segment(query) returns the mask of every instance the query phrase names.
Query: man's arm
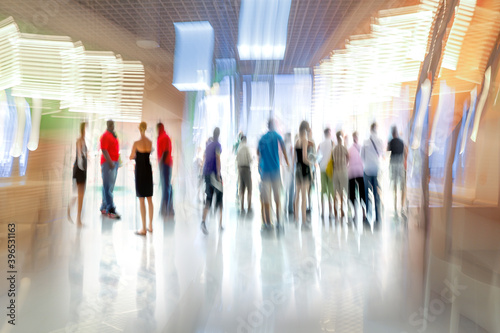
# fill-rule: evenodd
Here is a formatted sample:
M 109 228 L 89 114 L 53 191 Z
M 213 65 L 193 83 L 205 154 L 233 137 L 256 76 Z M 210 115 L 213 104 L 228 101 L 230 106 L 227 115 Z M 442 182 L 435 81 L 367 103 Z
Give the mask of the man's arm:
M 288 167 L 289 165 L 290 167 L 290 164 L 288 160 L 286 149 L 284 142 L 285 141 L 279 140 L 280 145 L 286 162 Z
M 220 151 L 217 150 L 216 153 L 216 165 L 217 175 L 217 179 L 219 182 L 221 178 L 220 177 L 221 173 L 220 172 L 221 168 L 220 155 Z
M 165 150 L 162 155 L 160 159 L 160 160 L 162 164 L 166 164 L 167 156 L 168 156 L 168 152 L 169 151 Z
M 112 168 L 112 170 L 115 166 L 114 162 L 112 161 L 108 152 L 106 149 L 102 149 L 102 152 L 105 158 L 107 163 L 109 164 L 110 168 Z

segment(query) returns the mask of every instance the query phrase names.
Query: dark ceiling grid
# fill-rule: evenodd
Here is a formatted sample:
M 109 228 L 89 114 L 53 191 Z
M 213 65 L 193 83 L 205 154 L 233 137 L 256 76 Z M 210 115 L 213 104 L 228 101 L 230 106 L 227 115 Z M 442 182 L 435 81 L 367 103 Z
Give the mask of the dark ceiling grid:
M 328 37 L 328 35 L 330 31 L 334 31 L 333 27 L 337 25 L 338 24 L 335 18 L 338 11 L 341 5 L 341 1 L 336 1 L 336 5 L 332 15 L 330 15 L 330 20 L 328 24 L 327 29 L 321 29 L 321 28 L 317 31 L 324 30 L 320 32 L 322 32 L 322 36 L 321 40 L 324 42 Z M 325 11 L 325 15 L 330 10 L 330 6 L 333 1 L 334 0 L 330 0 L 327 11 Z M 309 60 L 309 66 L 313 66 L 317 64 L 311 64 L 311 57 Z M 324 16 L 322 20 L 323 21 L 327 18 Z M 320 45 L 318 49 L 322 47 Z
M 309 36 L 309 39 L 314 45 L 317 40 L 317 36 L 311 36 L 310 34 L 312 26 L 315 22 L 319 22 L 316 19 L 316 14 L 317 16 L 318 9 L 323 3 L 319 1 L 318 0 L 314 13 L 313 18 L 307 29 L 306 37 L 307 36 Z M 301 52 L 297 54 L 298 58 L 298 60 L 296 63 L 299 65 L 296 67 L 305 67 L 305 65 L 306 61 L 302 61 L 302 58 L 307 57 L 308 57 L 308 54 L 304 52 L 306 44 L 305 42 L 302 46 Z M 315 45 L 312 47 L 315 48 Z
M 292 1 L 289 18 L 288 22 L 287 37 L 287 41 L 284 60 L 282 62 L 281 60 L 280 69 L 281 72 L 285 72 L 285 59 L 287 59 L 288 51 L 289 53 L 289 48 L 292 42 L 293 31 L 295 26 L 295 22 L 297 18 L 298 9 L 300 2 L 300 0 L 292 0 Z
M 313 8 L 307 6 L 300 29 L 297 34 L 294 43 L 295 48 L 290 61 L 296 67 L 305 67 L 309 65 L 306 63 L 302 63 L 301 60 L 302 56 L 310 57 L 310 51 L 314 48 L 314 44 L 316 40 L 317 36 L 309 36 L 310 29 L 305 34 L 304 27 L 304 22 L 307 16 L 311 21 L 306 25 L 310 28 L 311 24 L 316 18 L 316 10 L 313 15 L 312 12 Z M 339 0 L 339 2 L 343 2 L 347 0 Z M 293 71 L 293 68 L 289 70 Z
M 175 35 L 174 22 L 195 21 L 208 21 L 213 25 L 215 38 L 214 51 L 214 58 L 235 58 L 239 69 L 244 74 L 252 74 L 255 67 L 255 61 L 241 61 L 238 54 L 237 45 L 239 21 L 238 23 L 241 0 L 82 0 L 73 0 L 83 5 L 127 30 L 139 38 L 147 38 L 149 34 L 155 34 L 162 49 L 173 54 L 175 50 Z M 349 27 L 349 23 L 355 15 L 360 8 L 354 5 L 359 1 L 345 0 L 292 0 L 288 24 L 286 53 L 284 59 L 278 62 L 279 66 L 279 73 L 293 73 L 293 67 L 309 67 L 319 60 L 314 58 L 328 56 L 329 51 L 325 44 L 336 34 L 340 40 L 352 33 L 354 27 Z M 377 11 L 382 6 L 394 5 L 390 0 L 362 0 L 363 6 Z M 144 51 L 152 60 L 159 59 L 161 52 L 154 49 Z M 408 2 L 416 2 L 420 0 L 397 0 L 400 6 Z M 361 10 L 359 14 L 364 16 L 368 12 Z M 349 22 L 341 22 L 346 17 Z
M 142 8 L 142 13 L 145 13 L 149 18 L 150 19 L 146 18 L 145 22 L 148 22 L 147 26 L 143 31 L 144 36 L 140 36 L 140 37 L 145 38 L 158 38 L 157 31 L 158 33 L 157 25 L 157 21 L 158 23 L 157 17 L 153 17 L 151 13 L 154 9 L 155 13 L 157 10 L 151 6 L 151 0 L 148 1 L 148 5 L 147 8 L 143 2 L 144 1 L 138 1 L 138 3 Z M 156 41 L 159 43 L 159 40 Z
M 170 10 L 169 9 L 165 7 L 164 2 L 160 1 L 160 3 L 162 11 L 166 13 L 166 15 L 168 15 L 169 20 L 167 23 L 167 25 L 164 25 L 163 29 L 160 30 L 164 31 L 164 36 L 167 36 L 168 33 L 165 33 L 165 31 L 170 31 L 170 33 L 173 29 L 173 25 L 174 20 Z M 168 44 L 162 45 L 162 43 L 159 45 L 168 51 Z M 165 27 L 169 24 L 171 24 L 172 25 L 172 29 L 170 30 L 167 28 Z
M 224 29 L 225 27 L 222 19 L 219 12 L 218 4 L 214 1 L 213 4 L 213 9 L 215 13 L 215 17 L 214 18 L 217 22 L 217 30 L 218 32 L 225 31 L 220 36 L 224 41 L 217 49 L 219 50 L 218 54 L 216 54 L 215 58 L 223 58 L 228 53 L 227 51 L 228 45 L 232 44 L 231 43 L 230 33 L 231 32 Z
M 231 15 L 228 10 L 227 6 L 226 1 L 222 1 L 222 5 L 224 8 L 226 21 L 229 27 L 230 36 L 230 40 L 232 43 L 228 45 L 228 54 L 223 57 L 226 58 L 232 58 L 237 59 L 236 44 L 237 46 L 237 36 L 235 39 L 235 35 L 234 32 L 239 30 L 236 28 L 238 27 L 233 24 L 233 20 L 229 19 L 232 17 L 236 19 L 236 23 L 238 20 L 239 15 Z M 231 3 L 231 0 L 227 0 L 227 2 L 233 11 L 234 13 L 234 10 Z
M 215 54 L 215 58 L 222 58 L 226 57 L 228 47 L 232 44 L 230 39 L 230 37 L 223 24 L 223 19 L 220 15 L 217 7 L 217 3 L 214 1 L 212 5 L 213 11 L 213 17 L 210 21 L 211 24 L 217 23 L 214 28 L 214 32 L 215 34 L 221 42 L 215 50 L 216 50 Z
M 297 43 L 304 21 L 306 17 L 305 12 L 307 12 L 307 2 L 299 0 L 295 0 L 297 4 L 295 8 L 294 19 L 291 26 L 289 21 L 287 37 L 287 43 L 286 47 L 285 56 L 282 62 L 281 71 L 285 73 L 289 71 L 290 63 L 293 67 L 293 62 L 294 56 L 296 51 Z M 299 29 L 298 22 L 296 21 L 301 21 Z

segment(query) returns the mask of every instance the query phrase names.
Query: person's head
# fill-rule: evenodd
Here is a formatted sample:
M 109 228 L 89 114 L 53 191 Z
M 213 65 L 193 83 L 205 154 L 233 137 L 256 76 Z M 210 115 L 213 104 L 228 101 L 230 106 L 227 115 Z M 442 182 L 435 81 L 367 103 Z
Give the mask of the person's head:
M 356 143 L 357 145 L 358 141 L 358 134 L 356 130 L 352 135 L 354 143 Z
M 329 139 L 331 136 L 331 129 L 327 127 L 327 128 L 324 129 L 324 134 L 325 138 Z
M 343 140 L 343 135 L 342 131 L 338 131 L 336 134 L 336 136 L 338 144 L 342 144 Z
M 160 122 L 158 122 L 156 127 L 157 129 L 158 134 L 159 134 L 165 131 L 164 128 L 164 124 Z
M 143 121 L 143 122 L 140 123 L 139 128 L 141 135 L 144 135 L 147 128 L 147 123 Z
M 373 122 L 370 127 L 370 129 L 371 133 L 372 133 L 376 134 L 377 132 L 377 126 L 376 122 Z
M 291 133 L 289 132 L 288 131 L 285 135 L 285 142 L 291 142 Z
M 269 131 L 274 131 L 275 129 L 275 124 L 274 119 L 270 118 L 268 121 L 268 127 Z
M 302 121 L 299 127 L 299 135 L 302 136 L 306 136 L 307 132 L 309 128 L 309 124 L 306 120 Z
M 107 130 L 111 132 L 115 131 L 114 130 L 114 121 L 112 120 L 108 120 L 107 123 Z
M 242 134 L 241 139 L 241 143 L 247 144 L 246 143 L 247 141 L 247 137 L 246 136 Z
M 220 133 L 220 129 L 217 127 L 216 127 L 213 132 L 213 139 L 214 141 L 218 141 Z
M 80 127 L 80 131 L 81 137 L 85 137 L 86 123 L 87 122 L 81 122 Z
M 394 125 L 392 128 L 392 136 L 393 138 L 397 138 L 398 136 L 398 131 L 396 126 Z

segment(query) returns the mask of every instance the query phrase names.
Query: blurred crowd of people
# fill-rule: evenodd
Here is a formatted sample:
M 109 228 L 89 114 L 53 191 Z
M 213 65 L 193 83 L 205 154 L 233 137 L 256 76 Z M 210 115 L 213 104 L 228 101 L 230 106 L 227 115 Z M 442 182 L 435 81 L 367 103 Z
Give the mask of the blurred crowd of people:
M 302 121 L 293 142 L 291 133 L 285 133 L 285 140 L 276 130 L 274 119 L 269 119 L 266 132 L 259 140 L 256 149 L 259 179 L 258 185 L 261 209 L 262 225 L 264 229 L 269 228 L 275 223 L 278 228 L 282 222 L 282 211 L 305 224 L 309 224 L 312 207 L 312 193 L 315 188 L 321 207 L 321 218 L 341 220 L 361 214 L 364 224 L 368 226 L 367 212 L 374 212 L 374 226 L 378 227 L 381 220 L 379 174 L 382 159 L 390 152 L 389 173 L 394 192 L 394 211 L 398 214 L 398 192 L 401 199 L 400 210 L 404 214 L 406 195 L 406 166 L 407 148 L 399 137 L 397 128 L 393 126 L 390 140 L 386 148 L 378 135 L 376 122 L 371 125 L 369 137 L 362 145 L 358 141 L 358 132 L 352 132 L 352 145 L 348 144 L 348 135 L 339 130 L 333 138 L 330 128 L 324 128 L 324 140 L 318 145 L 314 142 L 312 130 L 307 121 Z M 201 226 L 202 233 L 208 234 L 206 223 L 207 215 L 215 200 L 215 209 L 219 211 L 219 228 L 223 230 L 222 218 L 224 186 L 222 176 L 220 130 L 217 126 L 206 143 L 202 156 L 200 147 L 195 159 L 199 175 L 198 194 L 203 188 L 205 192 Z M 153 230 L 153 179 L 150 155 L 153 150 L 153 143 L 146 135 L 147 123 L 141 122 L 139 126 L 140 139 L 134 142 L 129 159 L 135 161 L 135 190 L 140 203 L 142 227 L 136 234 L 145 235 Z M 118 138 L 114 130 L 114 121 L 108 120 L 106 130 L 100 138 L 102 187 L 101 213 L 112 219 L 121 219 L 113 201 L 113 192 L 119 167 L 121 163 Z M 240 214 L 245 214 L 245 201 L 248 212 L 252 212 L 252 163 L 254 159 L 244 133 L 240 132 L 232 150 L 235 155 L 238 178 L 236 188 Z M 173 162 L 172 155 L 172 143 L 161 122 L 156 127 L 158 136 L 156 146 L 162 190 L 161 213 L 167 216 L 174 216 L 173 193 L 171 183 Z M 85 123 L 80 123 L 80 136 L 76 142 L 76 156 L 73 168 L 73 176 L 78 188 L 78 201 L 77 224 L 82 226 L 81 213 L 86 181 L 87 165 L 87 147 L 85 141 Z M 149 223 L 146 228 L 146 200 L 149 208 Z M 282 209 L 282 194 L 284 194 L 284 209 Z M 274 210 L 276 217 L 271 216 Z
M 276 130 L 274 122 L 271 118 L 268 122 L 268 131 L 259 139 L 256 150 L 259 179 L 258 185 L 261 207 L 263 228 L 270 228 L 275 223 L 278 228 L 282 222 L 282 211 L 305 224 L 309 224 L 312 207 L 311 193 L 316 189 L 321 207 L 321 218 L 342 220 L 348 217 L 357 218 L 356 214 L 360 214 L 365 226 L 369 226 L 367 212 L 373 212 L 374 227 L 378 228 L 381 222 L 380 187 L 379 175 L 383 159 L 390 155 L 389 174 L 394 193 L 394 212 L 398 215 L 398 196 L 400 200 L 399 212 L 405 214 L 406 190 L 406 170 L 407 148 L 399 137 L 397 128 L 392 126 L 391 137 L 386 147 L 377 134 L 377 123 L 371 125 L 368 139 L 360 144 L 357 131 L 350 136 L 338 130 L 333 138 L 330 127 L 324 129 L 324 140 L 318 145 L 314 142 L 311 128 L 307 120 L 300 123 L 298 133 L 292 142 L 292 133 L 286 133 L 283 138 Z M 222 230 L 223 183 L 221 173 L 221 156 L 222 148 L 219 142 L 220 129 L 216 128 L 207 142 L 203 158 L 197 157 L 195 162 L 201 166 L 200 170 L 203 178 L 206 195 L 201 226 L 202 231 L 207 235 L 206 218 L 215 196 L 216 207 L 219 211 L 219 225 Z M 245 214 L 245 202 L 248 212 L 252 212 L 252 164 L 253 158 L 244 133 L 240 132 L 232 150 L 235 155 L 238 178 L 236 185 L 240 214 Z M 276 218 L 270 215 L 274 209 Z M 284 196 L 284 210 L 281 202 Z M 349 137 L 353 138 L 349 146 Z

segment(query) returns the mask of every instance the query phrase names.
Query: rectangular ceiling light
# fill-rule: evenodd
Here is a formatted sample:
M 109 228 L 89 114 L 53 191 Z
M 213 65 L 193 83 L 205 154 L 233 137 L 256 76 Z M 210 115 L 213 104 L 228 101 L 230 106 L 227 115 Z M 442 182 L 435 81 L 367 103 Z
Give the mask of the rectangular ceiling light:
M 174 23 L 176 38 L 174 62 L 174 69 L 173 84 L 179 91 L 191 91 L 208 90 L 211 85 L 211 78 L 214 44 L 214 32 L 212 27 L 208 21 L 201 22 L 184 22 Z
M 74 82 L 70 79 L 72 70 L 75 70 L 71 59 L 64 55 L 74 49 L 74 45 L 70 38 L 65 36 L 50 36 L 21 33 L 18 40 L 21 80 L 21 82 L 13 88 L 12 95 L 23 97 L 35 97 L 47 99 L 63 100 L 70 98 L 74 88 Z
M 20 33 L 17 25 L 11 17 L 10 17 L 0 22 L 0 91 L 15 86 L 21 82 L 20 72 L 19 53 L 18 41 Z
M 242 0 L 239 19 L 238 49 L 240 60 L 283 60 L 285 53 L 287 37 L 288 22 L 291 4 L 291 0 Z

